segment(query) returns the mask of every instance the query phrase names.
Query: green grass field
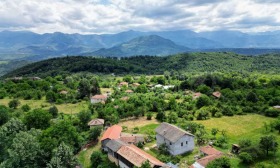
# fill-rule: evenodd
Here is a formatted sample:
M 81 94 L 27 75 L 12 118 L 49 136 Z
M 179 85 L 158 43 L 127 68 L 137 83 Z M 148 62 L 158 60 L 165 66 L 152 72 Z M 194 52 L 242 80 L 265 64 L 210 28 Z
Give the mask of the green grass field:
M 266 135 L 271 134 L 275 135 L 277 138 L 278 144 L 280 144 L 280 135 L 275 131 L 271 133 L 267 133 L 264 127 L 264 123 L 266 122 L 268 124 L 276 119 L 272 118 L 271 118 L 255 114 L 249 114 L 251 115 L 247 115 L 228 117 L 216 118 L 212 118 L 208 120 L 200 121 L 195 121 L 195 122 L 203 124 L 209 132 L 210 133 L 211 128 L 217 128 L 220 130 L 225 130 L 228 137 L 229 142 L 228 145 L 228 149 L 222 151 L 227 152 L 231 149 L 231 145 L 235 143 L 238 143 L 241 139 L 245 138 L 251 140 L 253 144 L 258 145 L 260 138 L 261 137 Z M 280 146 L 278 146 L 278 151 L 275 156 L 274 159 L 270 158 L 267 160 L 260 161 L 260 163 L 262 163 L 269 168 L 279 167 L 280 161 Z M 239 159 L 237 158 L 232 158 L 231 161 L 234 168 L 245 167 L 243 168 L 248 167 L 248 166 L 241 164 Z M 254 165 L 251 166 L 254 167 Z
M 74 114 L 79 113 L 79 112 L 88 108 L 88 102 L 84 101 L 82 101 L 82 102 L 74 104 L 68 103 L 60 104 L 56 104 L 54 105 L 58 108 L 59 112 L 66 114 Z M 31 108 L 32 109 L 40 108 L 47 109 L 51 107 L 53 105 L 45 101 L 44 97 L 42 100 L 25 100 L 19 99 L 20 103 L 19 109 L 22 105 L 28 104 Z M 0 104 L 3 105 L 8 106 L 8 103 L 13 99 L 6 98 L 0 100 Z

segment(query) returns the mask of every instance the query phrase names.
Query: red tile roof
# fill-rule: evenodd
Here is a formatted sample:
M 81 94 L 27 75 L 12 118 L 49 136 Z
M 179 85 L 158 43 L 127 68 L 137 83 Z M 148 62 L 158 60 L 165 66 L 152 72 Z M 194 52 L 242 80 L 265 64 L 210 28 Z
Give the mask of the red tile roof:
M 206 167 L 208 163 L 223 156 L 222 154 L 217 154 L 215 155 L 210 155 L 202 158 L 196 161 L 196 162 L 200 164 L 201 166 Z
M 207 155 L 212 155 L 221 154 L 222 152 L 216 149 L 211 146 L 203 146 L 205 147 L 201 147 L 200 150 L 201 152 Z
M 146 161 L 148 160 L 152 168 L 153 167 L 156 165 L 159 166 L 164 166 L 164 163 L 163 163 L 154 157 L 140 149 L 134 145 L 129 145 L 127 146 L 123 146 L 116 152 L 120 155 L 136 166 L 139 167 Z
M 118 125 L 113 125 L 113 126 L 108 128 L 103 135 L 101 139 L 101 141 L 102 141 L 106 139 L 116 139 L 120 138 L 121 130 L 122 132 L 122 127 Z
M 193 98 L 198 98 L 202 95 L 200 94 L 202 93 L 198 92 L 193 94 Z
M 119 86 L 123 86 L 124 85 L 128 86 L 128 83 L 126 82 L 121 82 L 120 81 Z
M 107 99 L 107 96 L 105 95 L 95 95 L 90 98 L 94 99 Z
M 93 126 L 102 125 L 104 124 L 104 119 L 95 119 L 91 120 L 88 124 L 89 126 Z

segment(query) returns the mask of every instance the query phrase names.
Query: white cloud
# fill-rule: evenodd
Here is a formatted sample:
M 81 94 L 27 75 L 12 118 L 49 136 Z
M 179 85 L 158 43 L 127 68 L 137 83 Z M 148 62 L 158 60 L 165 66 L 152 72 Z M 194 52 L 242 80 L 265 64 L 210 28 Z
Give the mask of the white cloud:
M 190 29 L 194 31 L 202 31 L 222 29 L 233 30 L 239 30 L 247 32 L 254 31 L 280 30 L 280 4 L 275 0 L 266 1 L 262 0 L 193 0 L 189 1 L 183 0 L 87 0 L 47 0 L 43 1 L 33 0 L 0 0 L 0 30 L 30 30 L 39 33 L 53 32 L 58 31 L 68 33 L 114 33 L 131 29 L 143 31 L 156 30 L 167 30 Z

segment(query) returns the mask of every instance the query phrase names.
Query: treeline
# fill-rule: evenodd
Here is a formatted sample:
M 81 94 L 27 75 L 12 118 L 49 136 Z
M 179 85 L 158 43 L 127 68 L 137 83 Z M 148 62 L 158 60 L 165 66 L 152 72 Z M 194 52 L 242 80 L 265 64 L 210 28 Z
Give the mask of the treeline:
M 188 53 L 175 55 L 166 57 L 138 56 L 127 58 L 118 59 L 116 58 L 105 58 L 83 57 L 76 56 L 50 59 L 30 64 L 5 75 L 4 77 L 23 76 L 41 76 L 39 77 L 55 76 L 59 74 L 69 74 L 81 72 L 103 73 L 110 74 L 108 73 L 123 74 L 162 74 L 166 71 L 191 72 L 250 72 L 273 73 L 280 73 L 280 68 L 279 64 L 280 60 L 280 56 L 277 54 L 271 54 L 260 56 L 244 56 L 232 53 L 222 52 L 215 53 Z

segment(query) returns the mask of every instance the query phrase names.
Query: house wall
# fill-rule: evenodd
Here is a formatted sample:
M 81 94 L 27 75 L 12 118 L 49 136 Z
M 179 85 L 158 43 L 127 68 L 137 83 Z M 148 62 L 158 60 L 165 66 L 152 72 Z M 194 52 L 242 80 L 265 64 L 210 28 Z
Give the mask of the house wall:
M 119 167 L 122 168 L 132 168 L 128 166 L 120 160 L 119 161 Z
M 185 135 L 178 140 L 177 142 L 173 143 L 170 144 L 170 141 L 169 141 L 162 136 L 158 134 L 156 136 L 157 142 L 157 146 L 161 146 L 160 145 L 165 143 L 168 148 L 169 153 L 172 155 L 177 155 L 185 153 L 193 150 L 194 148 L 194 138 L 193 136 Z M 183 146 L 181 145 L 183 142 Z M 186 143 L 187 141 L 187 145 Z
M 196 162 L 192 165 L 194 168 L 205 168 L 205 167 Z
M 101 143 L 103 151 L 106 151 L 107 153 L 108 149 L 106 146 L 106 145 L 110 140 L 111 139 L 106 139 L 101 142 Z
M 109 153 L 108 154 L 108 159 L 112 162 L 114 162 L 118 167 L 119 163 L 118 159 L 113 156 Z
M 91 99 L 91 103 L 93 104 L 98 103 L 106 100 L 102 99 Z

